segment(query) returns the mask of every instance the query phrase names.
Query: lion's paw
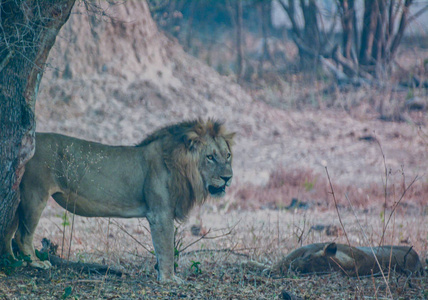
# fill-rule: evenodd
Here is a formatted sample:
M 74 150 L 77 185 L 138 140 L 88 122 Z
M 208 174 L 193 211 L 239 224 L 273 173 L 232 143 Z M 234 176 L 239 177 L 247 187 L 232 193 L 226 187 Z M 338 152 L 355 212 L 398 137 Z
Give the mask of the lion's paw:
M 44 269 L 48 269 L 52 267 L 52 264 L 48 261 L 44 261 L 36 260 L 38 261 L 33 261 L 30 263 L 30 267 L 31 266 L 35 268 Z
M 174 275 L 172 279 L 173 282 L 177 284 L 184 284 L 185 282 L 185 280 L 184 280 L 179 277 L 175 275 Z
M 160 283 L 165 284 L 175 283 L 176 284 L 184 284 L 185 282 L 184 280 L 179 277 L 175 275 L 171 276 L 173 277 L 166 278 L 162 278 L 158 279 Z

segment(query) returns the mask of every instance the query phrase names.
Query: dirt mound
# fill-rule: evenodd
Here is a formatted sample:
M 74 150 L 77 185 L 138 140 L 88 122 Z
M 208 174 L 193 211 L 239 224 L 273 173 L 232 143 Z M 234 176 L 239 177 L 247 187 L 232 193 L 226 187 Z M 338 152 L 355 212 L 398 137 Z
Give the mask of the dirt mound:
M 179 120 L 201 116 L 210 116 L 230 120 L 238 106 L 251 102 L 250 97 L 241 90 L 239 86 L 222 77 L 205 65 L 186 55 L 178 44 L 158 32 L 149 12 L 145 1 L 128 1 L 119 5 L 109 6 L 103 2 L 104 10 L 109 18 L 91 14 L 82 5 L 75 7 L 73 14 L 62 30 L 55 46 L 51 53 L 49 63 L 56 69 L 50 69 L 45 76 L 37 108 L 38 130 L 48 130 L 63 131 L 76 135 L 111 143 L 135 143 L 155 128 Z

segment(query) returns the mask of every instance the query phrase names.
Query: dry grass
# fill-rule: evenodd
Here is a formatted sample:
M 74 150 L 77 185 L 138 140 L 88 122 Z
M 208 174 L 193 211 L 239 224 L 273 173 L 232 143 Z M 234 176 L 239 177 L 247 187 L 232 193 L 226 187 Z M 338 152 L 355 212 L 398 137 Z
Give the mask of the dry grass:
M 279 299 L 283 299 L 281 295 L 283 290 L 306 299 L 385 299 L 386 285 L 378 278 L 363 278 L 359 280 L 352 278 L 347 278 L 340 274 L 333 274 L 322 276 L 293 277 L 277 279 L 263 277 L 241 267 L 240 263 L 231 261 L 219 264 L 202 262 L 205 268 L 200 275 L 186 274 L 186 283 L 180 286 L 174 285 L 158 285 L 153 274 L 133 272 L 121 278 L 99 275 L 89 275 L 71 271 L 64 274 L 64 270 L 54 270 L 50 272 L 26 269 L 19 275 L 14 275 L 7 278 L 7 282 L 0 283 L 2 288 L 0 295 L 6 299 L 60 299 L 70 290 L 70 299 L 115 299 Z M 427 277 L 410 279 L 400 276 L 392 276 L 389 284 L 395 299 L 424 299 L 426 295 Z
M 231 206 L 231 209 L 237 208 L 250 209 L 269 208 L 280 209 L 290 205 L 293 198 L 298 200 L 302 205 L 306 205 L 310 207 L 318 206 L 325 209 L 330 209 L 334 207 L 331 198 L 331 190 L 326 175 L 317 174 L 310 170 L 287 170 L 282 167 L 271 173 L 268 182 L 265 186 L 248 185 L 244 187 L 237 187 L 233 190 L 235 201 Z M 415 176 L 411 178 L 406 178 L 404 172 L 387 170 L 388 174 L 382 178 L 387 178 L 386 187 L 382 184 L 373 183 L 366 187 L 359 187 L 350 184 L 346 185 L 337 185 L 333 183 L 339 207 L 348 208 L 351 204 L 354 208 L 379 211 L 385 209 L 391 209 L 399 200 L 404 193 L 403 199 L 401 205 L 397 206 L 397 210 L 404 213 L 418 211 L 426 205 L 426 200 L 428 197 L 428 180 L 424 177 Z M 351 203 L 346 199 L 345 194 L 351 201 Z
M 385 217 L 383 211 L 382 186 L 379 191 L 373 187 L 363 192 L 375 201 L 357 201 L 351 205 L 341 198 L 340 194 L 345 193 L 354 199 L 354 189 L 333 184 L 339 204 L 338 209 L 343 222 L 342 229 L 330 195 L 325 176 L 308 171 L 287 171 L 279 169 L 271 174 L 268 184 L 264 187 L 235 187 L 230 195 L 216 203 L 210 202 L 193 211 L 187 222 L 179 225 L 178 233 L 182 249 L 200 238 L 192 235 L 191 230 L 192 225 L 197 225 L 206 236 L 181 253 L 178 265 L 179 276 L 187 281 L 184 285 L 158 285 L 153 267 L 155 263 L 147 221 L 134 219 L 122 220 L 75 217 L 70 259 L 107 264 L 124 270 L 126 274 L 121 278 L 100 274 L 86 274 L 67 269 L 56 269 L 44 271 L 25 268 L 8 277 L 1 274 L 0 296 L 6 299 L 58 299 L 71 289 L 71 297 L 78 299 L 100 298 L 115 299 L 179 299 L 183 298 L 216 299 L 281 299 L 283 290 L 307 299 L 338 299 L 363 298 L 386 299 L 392 298 L 415 299 L 427 299 L 428 274 L 418 278 L 411 278 L 398 274 L 391 274 L 386 282 L 381 278 L 349 278 L 342 274 L 335 273 L 322 276 L 296 276 L 292 274 L 283 278 L 268 278 L 257 272 L 247 268 L 244 262 L 250 259 L 271 265 L 293 249 L 308 243 L 331 241 L 346 243 L 344 228 L 352 245 L 378 245 L 384 235 L 384 243 L 413 245 L 423 261 L 428 257 L 428 241 L 427 214 L 417 199 L 427 197 L 426 185 L 409 192 L 394 212 L 391 221 L 384 231 Z M 36 241 L 46 236 L 56 243 L 68 254 L 71 225 L 61 226 L 64 221 L 63 210 L 52 201 L 44 214 L 37 232 Z M 293 196 L 310 205 L 302 207 L 284 208 Z M 397 194 L 403 190 L 397 185 Z M 326 228 L 337 228 L 332 231 Z

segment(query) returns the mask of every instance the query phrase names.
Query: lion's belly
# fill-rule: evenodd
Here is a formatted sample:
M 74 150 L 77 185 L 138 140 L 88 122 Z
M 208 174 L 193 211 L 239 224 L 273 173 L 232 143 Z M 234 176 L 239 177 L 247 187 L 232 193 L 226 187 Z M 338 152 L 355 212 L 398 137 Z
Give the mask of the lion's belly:
M 106 199 L 88 199 L 73 193 L 68 194 L 58 193 L 51 195 L 57 203 L 65 209 L 80 216 L 91 217 L 118 217 L 123 218 L 142 217 L 146 217 L 146 207 L 142 201 L 133 201 L 129 199 L 105 198 Z

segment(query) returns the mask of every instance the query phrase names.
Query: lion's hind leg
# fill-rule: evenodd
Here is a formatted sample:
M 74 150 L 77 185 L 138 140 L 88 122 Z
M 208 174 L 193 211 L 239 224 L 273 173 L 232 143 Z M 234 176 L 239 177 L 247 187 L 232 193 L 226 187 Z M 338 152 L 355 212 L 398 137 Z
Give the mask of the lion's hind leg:
M 4 250 L 5 254 L 12 257 L 13 258 L 15 258 L 13 253 L 12 244 L 12 240 L 18 227 L 18 221 L 19 223 L 17 211 L 11 224 L 7 230 L 6 231 L 5 237 L 3 241 L 0 242 L 4 243 L 4 244 L 0 246 L 0 248 Z
M 33 243 L 33 236 L 39 221 L 41 215 L 46 205 L 49 195 L 40 193 L 34 191 L 27 193 L 21 190 L 21 202 L 17 211 L 19 222 L 18 228 L 15 235 L 16 242 L 22 255 L 26 256 L 30 256 L 31 261 L 30 266 L 38 268 L 46 269 L 52 266 L 49 261 L 40 261 L 36 255 Z

